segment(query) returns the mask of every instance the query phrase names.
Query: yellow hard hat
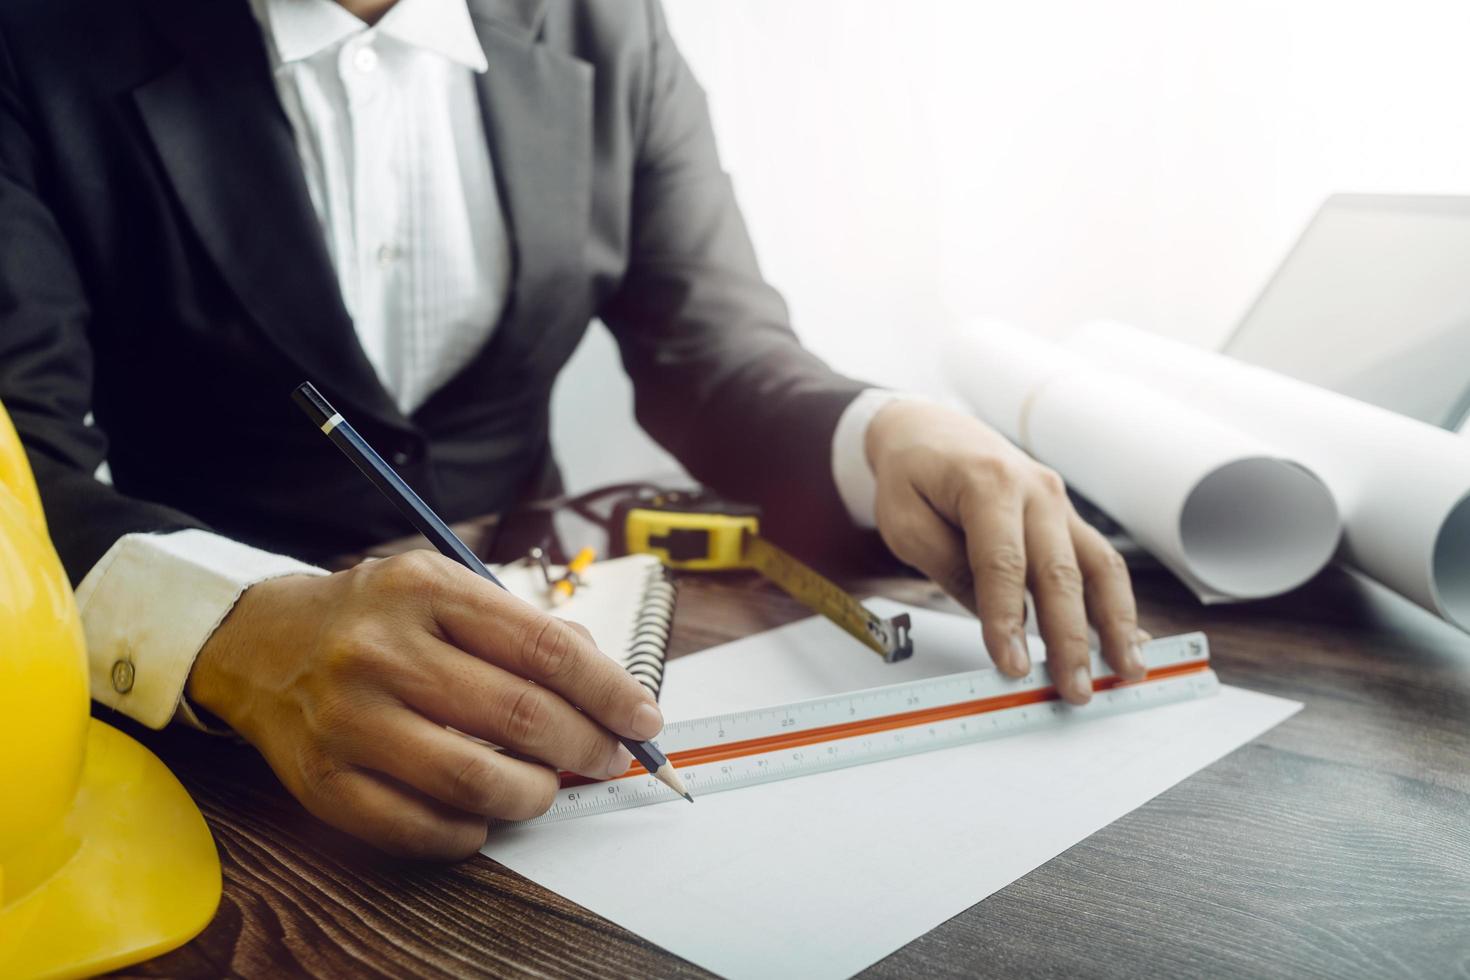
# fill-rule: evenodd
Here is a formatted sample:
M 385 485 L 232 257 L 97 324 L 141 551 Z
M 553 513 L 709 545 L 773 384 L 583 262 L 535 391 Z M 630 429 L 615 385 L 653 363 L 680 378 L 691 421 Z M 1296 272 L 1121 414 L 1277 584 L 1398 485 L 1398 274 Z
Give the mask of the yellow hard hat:
M 40 501 L 28 464 L 8 415 L 0 408 L 0 801 L 0 977 L 17 978 L 89 975 L 131 964 L 181 945 L 204 928 L 215 914 L 221 891 L 220 867 L 214 843 L 198 809 L 168 769 L 136 740 L 89 716 L 88 669 L 82 629 L 72 592 L 47 535 Z

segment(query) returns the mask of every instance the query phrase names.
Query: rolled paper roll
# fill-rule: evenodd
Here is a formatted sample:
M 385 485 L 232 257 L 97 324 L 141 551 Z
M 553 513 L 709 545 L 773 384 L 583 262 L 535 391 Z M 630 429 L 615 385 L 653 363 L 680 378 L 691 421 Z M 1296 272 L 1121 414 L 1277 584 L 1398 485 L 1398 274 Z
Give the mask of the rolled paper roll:
M 1206 602 L 1263 598 L 1294 589 L 1315 575 L 1332 557 L 1342 531 L 1335 503 L 1322 479 L 1267 441 L 1242 432 L 1126 376 L 1099 368 L 1058 344 L 1003 323 L 982 321 L 965 324 L 953 333 L 948 364 L 952 385 L 977 415 L 1041 461 L 1103 509 Z
M 1245 432 L 1267 439 L 1321 474 L 1338 501 L 1345 527 L 1342 560 L 1347 564 L 1464 630 L 1470 630 L 1470 442 L 1462 436 L 1286 376 L 1111 321 L 1086 324 L 1071 335 L 1066 346 L 1077 354 L 1158 389 Z

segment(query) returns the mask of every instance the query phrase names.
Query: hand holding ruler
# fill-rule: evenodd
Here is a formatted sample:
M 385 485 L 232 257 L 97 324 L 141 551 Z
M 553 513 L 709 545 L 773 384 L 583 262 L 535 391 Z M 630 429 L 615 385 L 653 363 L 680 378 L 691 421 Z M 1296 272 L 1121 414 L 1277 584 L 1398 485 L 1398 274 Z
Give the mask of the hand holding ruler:
M 1208 645 L 1202 632 L 1153 640 L 1142 647 L 1147 673 L 1142 681 L 1124 682 L 1093 654 L 1094 698 L 1086 707 L 1064 704 L 1041 663 L 1020 679 L 1007 678 L 992 668 L 942 676 L 718 716 L 670 723 L 658 739 L 693 794 L 705 795 L 1024 732 L 1208 696 L 1218 692 L 1218 679 L 1210 668 Z M 529 826 L 679 799 L 676 794 L 635 764 L 622 776 L 600 782 L 566 774 L 549 812 L 521 824 Z

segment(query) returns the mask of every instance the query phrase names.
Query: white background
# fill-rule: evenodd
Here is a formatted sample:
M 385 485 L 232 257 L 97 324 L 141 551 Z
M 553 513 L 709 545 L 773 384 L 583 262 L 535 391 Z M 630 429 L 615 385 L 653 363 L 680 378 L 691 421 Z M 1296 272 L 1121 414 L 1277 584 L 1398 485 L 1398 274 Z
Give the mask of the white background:
M 952 318 L 972 314 L 998 316 L 1051 333 L 1091 316 L 1112 316 L 1206 345 L 1221 341 L 1324 197 L 1335 191 L 1470 193 L 1470 4 L 1432 0 L 1373 2 L 1058 0 L 1006 4 L 958 0 L 664 0 L 676 38 L 709 93 L 716 128 L 766 274 L 784 292 L 803 340 L 841 370 L 885 384 L 922 389 L 935 384 L 934 336 Z M 571 488 L 671 467 L 632 422 L 628 387 L 606 332 L 597 326 L 560 382 L 554 406 L 555 443 Z

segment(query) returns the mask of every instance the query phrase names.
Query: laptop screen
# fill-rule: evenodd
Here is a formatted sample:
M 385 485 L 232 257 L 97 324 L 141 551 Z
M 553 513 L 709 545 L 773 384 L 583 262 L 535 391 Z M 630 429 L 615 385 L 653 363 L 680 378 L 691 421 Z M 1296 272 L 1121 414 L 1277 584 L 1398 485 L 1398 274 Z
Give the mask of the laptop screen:
M 1224 348 L 1227 354 L 1448 429 L 1460 429 L 1470 413 L 1470 198 L 1384 195 L 1335 195 L 1322 206 Z

